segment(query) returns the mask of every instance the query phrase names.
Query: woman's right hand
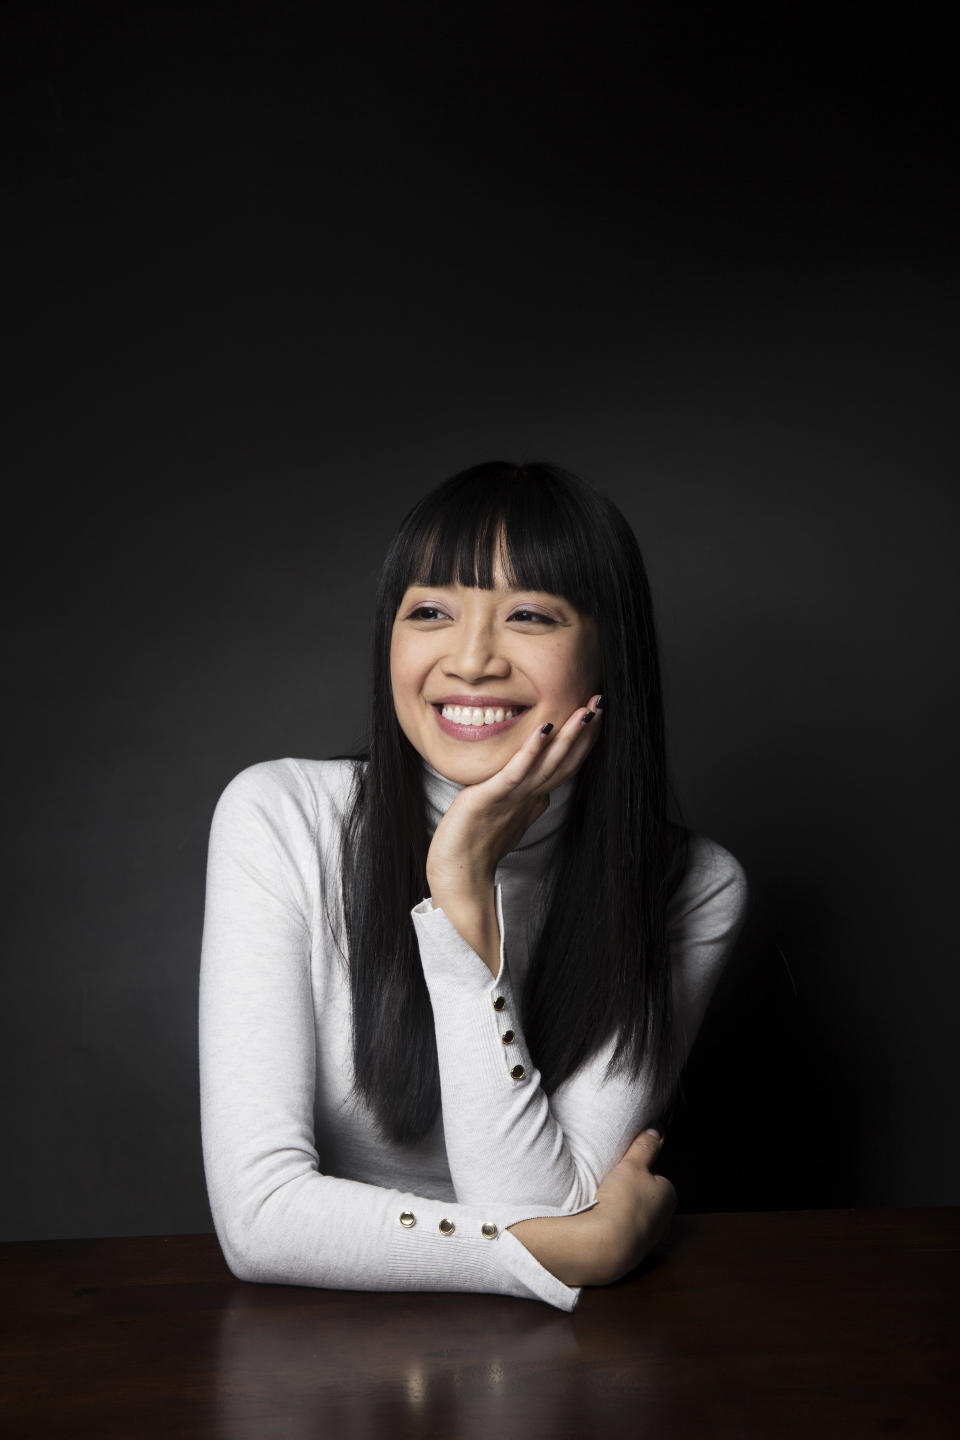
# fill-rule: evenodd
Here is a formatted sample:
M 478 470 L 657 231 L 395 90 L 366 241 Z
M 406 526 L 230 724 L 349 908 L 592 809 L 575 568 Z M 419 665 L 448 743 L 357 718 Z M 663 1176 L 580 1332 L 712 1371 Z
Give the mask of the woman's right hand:
M 463 787 L 437 825 L 427 853 L 426 875 L 433 906 L 442 910 L 469 946 L 482 958 L 495 977 L 500 969 L 500 936 L 494 900 L 494 881 L 497 865 L 519 843 L 528 828 L 548 808 L 550 792 L 574 776 L 596 742 L 603 722 L 599 694 L 571 714 L 557 732 L 547 735 L 536 729 L 501 769 L 483 781 Z
M 593 1208 L 572 1216 L 544 1217 L 519 1222 L 508 1228 L 554 1276 L 569 1286 L 610 1284 L 635 1268 L 666 1235 L 678 1199 L 671 1181 L 651 1170 L 663 1141 L 655 1130 L 647 1130 L 638 1135 L 622 1158 L 599 1187 Z

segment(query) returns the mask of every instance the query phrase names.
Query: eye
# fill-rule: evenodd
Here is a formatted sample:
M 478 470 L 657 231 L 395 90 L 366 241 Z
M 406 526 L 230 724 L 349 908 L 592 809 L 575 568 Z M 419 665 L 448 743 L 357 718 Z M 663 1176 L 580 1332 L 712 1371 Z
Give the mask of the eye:
M 558 621 L 552 617 L 541 612 L 526 608 L 522 608 L 511 613 L 509 621 L 517 621 L 527 624 L 541 624 L 548 627 L 557 625 Z
M 411 610 L 405 618 L 410 620 L 433 621 L 439 619 L 448 619 L 449 617 L 446 612 L 436 606 L 426 605 L 421 605 Z

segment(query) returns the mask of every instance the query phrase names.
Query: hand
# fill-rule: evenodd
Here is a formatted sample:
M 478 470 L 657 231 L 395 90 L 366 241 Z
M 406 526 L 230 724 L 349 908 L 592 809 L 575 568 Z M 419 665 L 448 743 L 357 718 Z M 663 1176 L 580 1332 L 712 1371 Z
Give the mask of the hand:
M 560 730 L 544 735 L 538 727 L 505 766 L 486 781 L 463 788 L 435 830 L 427 858 L 427 879 L 434 906 L 441 908 L 467 941 L 496 973 L 497 968 L 489 951 L 496 931 L 492 889 L 497 863 L 516 846 L 530 825 L 548 808 L 550 792 L 572 777 L 583 763 L 598 737 L 603 713 L 596 710 L 599 694 L 569 717 Z M 588 712 L 593 720 L 584 724 Z
M 639 1135 L 599 1188 L 593 1209 L 571 1216 L 545 1217 L 522 1221 L 509 1228 L 542 1265 L 565 1284 L 573 1286 L 609 1284 L 620 1278 L 641 1262 L 666 1235 L 676 1204 L 676 1193 L 670 1181 L 651 1170 L 663 1142 L 655 1131 L 648 1130 Z
M 603 1278 L 596 1283 L 609 1283 L 634 1269 L 666 1235 L 677 1203 L 676 1191 L 668 1178 L 654 1172 L 653 1167 L 663 1142 L 656 1130 L 644 1130 L 632 1143 L 623 1157 L 598 1188 L 596 1203 L 590 1214 L 598 1227 L 598 1261 Z

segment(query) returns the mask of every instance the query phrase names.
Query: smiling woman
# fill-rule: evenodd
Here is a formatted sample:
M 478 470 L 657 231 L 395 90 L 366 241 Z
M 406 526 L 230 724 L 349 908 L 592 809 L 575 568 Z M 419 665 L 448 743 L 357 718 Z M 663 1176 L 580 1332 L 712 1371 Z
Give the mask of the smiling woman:
M 547 725 L 553 727 L 583 706 L 600 681 L 596 625 L 591 617 L 581 615 L 563 597 L 512 587 L 499 563 L 491 590 L 459 585 L 440 587 L 411 586 L 403 596 L 394 624 L 391 651 L 391 680 L 394 703 L 400 727 L 414 748 L 441 773 L 466 786 L 498 772 L 523 741 Z
M 504 814 L 475 816 L 463 801 L 444 816 L 431 843 L 426 872 L 433 904 L 442 908 L 457 930 L 496 975 L 499 966 L 499 928 L 493 904 L 495 865 L 512 850 L 547 804 L 549 794 L 578 770 L 598 735 L 599 727 L 587 728 L 602 705 L 602 695 L 584 701 L 597 682 L 599 662 L 595 621 L 580 614 L 562 597 L 513 588 L 499 559 L 490 590 L 460 585 L 430 589 L 415 585 L 404 594 L 394 626 L 391 649 L 391 684 L 398 723 L 415 750 L 441 775 L 470 788 L 500 774 L 528 783 L 529 801 L 514 805 Z M 452 695 L 448 685 L 478 686 Z M 556 738 L 550 738 L 560 718 L 567 719 Z
M 676 1197 L 654 1165 L 661 1139 L 653 1126 L 676 1080 L 744 911 L 744 875 L 727 852 L 669 822 L 659 669 L 649 589 L 636 540 L 619 510 L 581 481 L 554 466 L 493 463 L 462 472 L 425 497 L 406 518 L 386 557 L 378 590 L 369 750 L 351 761 L 277 761 L 242 772 L 222 796 L 212 827 L 201 987 L 201 1081 L 205 1162 L 213 1216 L 228 1263 L 241 1278 L 339 1287 L 495 1290 L 573 1308 L 582 1284 L 605 1284 L 631 1268 L 664 1234 Z

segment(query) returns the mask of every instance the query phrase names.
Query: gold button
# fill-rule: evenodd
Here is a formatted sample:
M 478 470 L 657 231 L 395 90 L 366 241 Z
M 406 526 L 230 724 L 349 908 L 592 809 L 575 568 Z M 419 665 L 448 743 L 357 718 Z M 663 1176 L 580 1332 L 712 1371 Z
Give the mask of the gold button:
M 442 1234 L 447 1235 L 454 1233 L 455 1229 L 455 1223 L 445 1217 L 439 1224 L 439 1229 Z
M 511 1068 L 510 1072 L 511 1078 L 517 1081 L 523 1078 L 525 1074 L 525 1068 L 519 1064 Z
M 399 1218 L 400 1224 L 406 1228 L 412 1228 L 416 1223 L 416 1216 L 411 1212 L 405 1211 L 400 1214 Z
M 509 1045 L 515 1040 L 515 1034 L 511 1029 L 504 1032 L 501 1038 L 504 1045 Z
M 500 1011 L 504 1009 L 506 1003 L 505 998 L 501 994 L 493 998 L 493 1007 L 496 1011 Z
M 483 1237 L 491 1239 L 496 1238 L 499 1232 L 496 1224 L 490 1223 L 484 1223 L 481 1227 L 481 1233 Z

